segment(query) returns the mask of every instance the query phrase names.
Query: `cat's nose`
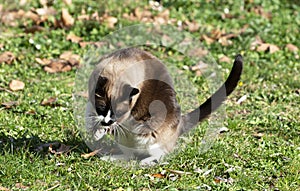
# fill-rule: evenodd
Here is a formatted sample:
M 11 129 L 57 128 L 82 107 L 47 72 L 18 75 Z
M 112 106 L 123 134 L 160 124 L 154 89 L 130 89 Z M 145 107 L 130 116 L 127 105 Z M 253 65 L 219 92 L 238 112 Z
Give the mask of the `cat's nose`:
M 101 124 L 103 126 L 109 126 L 115 122 L 114 120 L 110 120 L 106 122 L 104 121 L 102 121 Z

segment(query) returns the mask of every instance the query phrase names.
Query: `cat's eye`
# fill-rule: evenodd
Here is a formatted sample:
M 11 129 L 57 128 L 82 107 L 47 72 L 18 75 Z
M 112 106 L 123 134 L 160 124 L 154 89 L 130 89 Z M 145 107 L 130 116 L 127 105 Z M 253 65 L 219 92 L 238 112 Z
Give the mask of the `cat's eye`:
M 101 105 L 99 106 L 97 106 L 95 107 L 101 111 L 105 111 L 106 107 L 107 106 Z

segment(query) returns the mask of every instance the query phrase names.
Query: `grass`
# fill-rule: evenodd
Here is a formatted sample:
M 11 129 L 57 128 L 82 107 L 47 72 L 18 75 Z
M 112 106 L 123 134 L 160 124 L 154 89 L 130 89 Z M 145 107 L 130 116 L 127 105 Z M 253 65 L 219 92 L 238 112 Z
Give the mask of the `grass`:
M 83 56 L 88 49 L 66 40 L 66 36 L 71 32 L 83 38 L 84 41 L 98 41 L 115 30 L 138 23 L 124 18 L 122 14 L 131 12 L 137 6 L 144 7 L 145 3 L 128 3 L 122 7 L 115 1 L 108 3 L 100 1 L 74 1 L 68 8 L 74 19 L 80 14 L 82 9 L 86 9 L 88 15 L 98 11 L 101 16 L 105 11 L 119 20 L 114 29 L 110 29 L 106 24 L 94 21 L 79 21 L 69 28 L 54 28 L 51 21 L 44 24 L 45 31 L 33 33 L 24 33 L 24 27 L 34 25 L 28 21 L 26 25 L 20 17 L 16 26 L 3 25 L 0 30 L 0 44 L 4 45 L 0 51 L 12 51 L 17 58 L 11 65 L 0 63 L 0 88 L 8 89 L 10 80 L 19 79 L 25 83 L 25 89 L 17 92 L 0 91 L 0 102 L 18 101 L 18 105 L 10 109 L 0 108 L 0 190 L 6 188 L 10 190 L 44 190 L 48 189 L 63 190 L 197 190 L 300 190 L 300 97 L 300 76 L 299 51 L 293 53 L 284 47 L 290 42 L 300 48 L 300 13 L 300 5 L 292 1 L 229 1 L 176 1 L 166 0 L 162 1 L 165 8 L 170 10 L 170 18 L 183 21 L 188 20 L 197 22 L 202 27 L 192 34 L 196 39 L 214 29 L 223 29 L 229 33 L 240 29 L 247 23 L 248 29 L 236 38 L 231 39 L 232 45 L 224 46 L 217 42 L 210 44 L 204 43 L 205 48 L 209 49 L 212 56 L 217 60 L 225 55 L 231 58 L 238 53 L 243 54 L 245 63 L 244 71 L 240 85 L 226 103 L 227 118 L 224 125 L 231 130 L 221 135 L 212 147 L 205 153 L 198 152 L 201 141 L 208 124 L 207 120 L 184 142 L 183 149 L 170 157 L 169 164 L 145 168 L 121 167 L 116 164 L 102 161 L 97 157 L 84 159 L 81 154 L 90 152 L 80 135 L 73 117 L 72 96 L 76 70 L 63 73 L 50 74 L 43 71 L 42 66 L 36 63 L 35 58 L 58 58 L 61 53 L 68 50 Z M 47 151 L 37 152 L 36 148 L 41 144 L 59 142 L 72 147 L 68 154 L 56 155 Z M 279 50 L 274 54 L 249 49 L 256 36 L 260 36 L 265 42 L 279 46 Z M 39 1 L 29 1 L 24 5 L 3 2 L 3 9 L 8 10 L 19 9 L 28 10 L 40 7 Z M 58 97 L 59 107 L 41 106 L 40 102 L 51 97 Z M 191 81 L 201 90 L 203 79 L 191 71 L 188 75 Z M 260 5 L 266 13 L 271 12 L 271 18 L 267 18 L 252 11 Z M 170 169 L 191 172 L 173 179 Z M 218 62 L 225 75 L 232 64 Z M 166 59 L 180 67 L 185 64 L 177 60 L 170 55 Z M 65 6 L 61 1 L 52 5 L 58 12 Z M 225 8 L 229 9 L 233 18 L 222 18 Z M 242 95 L 247 95 L 247 99 L 240 105 L 235 103 Z M 165 49 L 155 49 L 157 56 L 165 56 Z M 158 178 L 153 176 L 167 170 L 166 177 Z M 197 95 L 202 99 L 209 94 L 208 90 Z M 152 14 L 159 14 L 155 11 L 151 10 Z M 37 43 L 42 47 L 37 49 Z M 54 17 L 59 18 L 58 14 Z M 31 38 L 34 42 L 30 43 Z

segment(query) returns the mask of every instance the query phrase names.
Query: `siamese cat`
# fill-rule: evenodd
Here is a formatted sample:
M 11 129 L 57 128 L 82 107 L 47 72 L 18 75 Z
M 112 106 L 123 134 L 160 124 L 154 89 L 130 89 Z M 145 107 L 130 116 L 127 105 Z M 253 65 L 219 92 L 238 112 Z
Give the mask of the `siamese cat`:
M 86 109 L 86 127 L 88 131 L 94 133 L 95 140 L 99 140 L 103 135 L 108 134 L 112 137 L 124 154 L 105 157 L 102 158 L 106 160 L 126 159 L 124 160 L 138 159 L 143 164 L 150 164 L 161 159 L 165 155 L 169 153 L 175 148 L 176 142 L 179 136 L 193 128 L 200 122 L 206 118 L 221 105 L 228 95 L 230 95 L 237 85 L 241 75 L 243 66 L 242 55 L 236 56 L 232 69 L 226 81 L 215 93 L 196 109 L 182 116 L 181 111 L 176 99 L 176 93 L 173 87 L 172 79 L 167 70 L 166 66 L 158 59 L 151 54 L 138 48 L 126 48 L 114 52 L 101 58 L 91 75 L 89 81 L 89 98 Z

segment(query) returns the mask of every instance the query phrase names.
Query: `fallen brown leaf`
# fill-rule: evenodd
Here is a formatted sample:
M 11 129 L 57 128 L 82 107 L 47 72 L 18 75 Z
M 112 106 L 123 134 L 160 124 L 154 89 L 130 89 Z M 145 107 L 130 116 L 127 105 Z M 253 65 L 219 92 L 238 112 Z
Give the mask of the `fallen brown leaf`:
M 153 174 L 151 174 L 152 177 L 159 178 L 165 178 L 167 176 L 165 174 L 157 173 Z
M 32 12 L 32 11 L 28 11 L 24 14 L 24 18 L 27 18 L 33 20 L 36 24 L 40 24 L 40 16 L 37 14 Z
M 65 51 L 67 52 L 63 52 L 60 56 L 59 58 L 65 60 L 69 62 L 69 63 L 72 67 L 75 66 L 79 66 L 80 56 L 76 54 L 74 54 L 70 51 Z
M 51 63 L 51 60 L 44 58 L 40 59 L 42 58 L 35 58 L 35 61 L 39 64 L 43 66 L 47 65 Z
M 63 2 L 67 5 L 71 5 L 72 4 L 72 0 L 63 0 Z
M 278 46 L 271 44 L 269 46 L 269 51 L 271 54 L 276 52 L 280 50 Z
M 62 13 L 61 15 L 62 21 L 64 25 L 64 26 L 69 27 L 73 26 L 73 25 L 75 21 L 74 19 L 70 14 L 66 8 L 62 8 Z
M 272 44 L 266 43 L 261 44 L 260 46 L 258 46 L 256 50 L 258 51 L 262 51 L 264 52 L 269 51 L 271 54 L 276 52 L 280 50 L 278 46 Z
M 60 59 L 54 59 L 56 60 L 52 60 L 51 63 L 45 66 L 44 67 L 44 71 L 51 73 L 64 72 L 70 71 L 72 68 L 71 66 L 68 62 L 68 61 Z
M 82 157 L 86 159 L 87 159 L 99 153 L 101 149 L 96 149 L 98 150 L 95 150 L 92 152 L 85 154 L 81 154 L 81 158 Z
M 40 4 L 44 7 L 47 7 L 47 4 L 48 0 L 39 0 Z
M 32 115 L 36 115 L 37 114 L 35 110 L 28 110 L 30 111 L 26 111 L 25 114 Z
M 227 46 L 232 44 L 232 41 L 230 40 L 226 37 L 222 37 L 218 39 L 218 42 L 224 46 Z
M 195 65 L 190 68 L 192 72 L 193 71 L 202 70 L 202 71 L 206 69 L 208 66 L 209 65 L 203 62 L 204 61 L 199 61 L 197 65 Z
M 8 51 L 5 52 L 1 54 L 0 55 L 0 63 L 2 63 L 11 64 L 15 59 L 15 57 L 13 53 Z
M 191 32 L 195 32 L 199 30 L 200 26 L 197 22 L 193 21 L 192 22 L 188 21 L 185 21 L 185 23 L 188 27 L 188 30 Z
M 219 58 L 219 62 L 222 62 L 231 63 L 231 59 L 230 58 L 226 56 L 221 56 L 223 57 Z
M 57 103 L 57 100 L 59 100 L 55 97 L 51 97 L 47 99 L 45 99 L 39 104 L 42 106 L 48 106 L 52 107 L 61 106 L 61 105 Z
M 211 33 L 210 37 L 214 39 L 219 39 L 222 35 L 226 34 L 224 29 L 220 30 L 222 29 L 213 29 L 211 32 Z
M 77 18 L 79 20 L 90 20 L 90 17 L 87 13 L 86 15 L 86 11 L 83 9 L 82 8 L 81 13 Z
M 4 187 L 0 186 L 0 191 L 9 191 L 9 189 Z
M 259 46 L 258 46 L 256 50 L 259 51 L 267 51 L 269 47 L 269 44 L 268 43 L 264 43 L 262 44 Z
M 36 25 L 30 27 L 26 27 L 24 32 L 27 33 L 32 33 L 44 31 L 44 28 L 40 26 Z
M 107 24 L 108 28 L 114 28 L 115 24 L 119 21 L 118 20 L 116 17 L 108 16 L 104 18 L 104 20 Z
M 259 139 L 263 137 L 265 135 L 262 133 L 253 133 L 252 136 Z
M 9 85 L 9 88 L 13 91 L 23 90 L 25 86 L 25 83 L 21 81 L 17 80 L 12 80 Z
M 204 34 L 203 36 L 202 34 L 202 37 L 208 45 L 209 44 L 210 44 L 214 42 L 215 40 L 212 38 L 211 38 Z
M 255 50 L 257 46 L 263 44 L 263 42 L 261 38 L 259 37 L 261 36 L 256 36 L 254 41 L 252 42 L 250 46 L 250 50 Z
M 12 109 L 10 108 L 14 107 L 18 105 L 18 101 L 10 101 L 8 102 L 4 102 L 0 104 L 4 107 L 6 108 L 4 109 Z
M 272 18 L 272 14 L 270 12 L 266 12 L 263 8 L 264 7 L 258 6 L 257 6 L 253 8 L 252 7 L 251 11 L 267 19 L 271 19 Z
M 82 42 L 82 38 L 75 35 L 76 34 L 71 33 L 67 35 L 66 39 L 69 40 L 74 43 L 79 43 L 81 40 Z
M 16 183 L 15 186 L 16 188 L 21 189 L 27 189 L 31 187 L 29 186 L 23 185 L 22 183 Z
M 163 11 L 158 14 L 158 16 L 159 16 L 165 19 L 166 20 L 168 20 L 170 15 L 170 10 L 168 9 L 164 9 Z
M 205 48 L 195 47 L 196 48 L 191 48 L 190 51 L 189 49 L 187 54 L 190 56 L 199 57 L 197 58 L 202 57 L 208 54 L 208 50 L 204 49 Z
M 214 178 L 214 182 L 217 183 L 227 183 L 232 184 L 233 183 L 233 179 L 229 177 L 230 178 L 224 178 L 217 176 L 215 177 Z
M 297 52 L 298 51 L 298 47 L 292 44 L 287 44 L 286 47 L 289 51 L 293 52 Z

